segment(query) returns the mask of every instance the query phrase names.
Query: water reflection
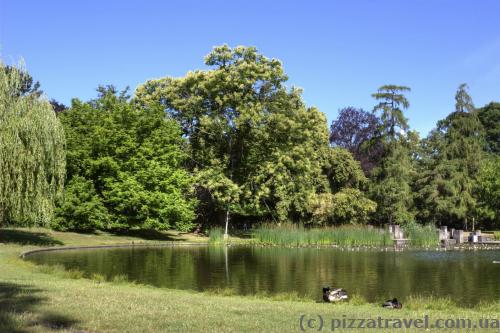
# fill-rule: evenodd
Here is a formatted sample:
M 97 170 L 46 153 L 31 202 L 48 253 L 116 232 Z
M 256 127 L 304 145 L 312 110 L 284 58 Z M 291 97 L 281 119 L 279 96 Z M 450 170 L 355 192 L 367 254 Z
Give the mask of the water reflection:
M 117 275 L 126 275 L 129 280 L 170 288 L 204 290 L 215 288 L 231 288 L 240 294 L 296 292 L 300 295 L 320 299 L 320 288 L 325 285 L 345 288 L 352 294 L 358 294 L 373 302 L 387 299 L 394 296 L 404 300 L 408 295 L 426 295 L 449 296 L 460 302 L 474 304 L 482 300 L 498 300 L 500 296 L 500 265 L 491 264 L 500 257 L 500 251 L 468 251 L 458 252 L 408 251 L 404 252 L 342 251 L 331 249 L 293 249 L 248 247 L 202 246 L 188 247 L 181 246 L 162 248 L 127 248 L 100 250 L 83 250 L 34 254 L 29 259 L 42 264 L 61 264 L 68 268 L 82 270 L 88 274 L 99 273 L 110 279 Z

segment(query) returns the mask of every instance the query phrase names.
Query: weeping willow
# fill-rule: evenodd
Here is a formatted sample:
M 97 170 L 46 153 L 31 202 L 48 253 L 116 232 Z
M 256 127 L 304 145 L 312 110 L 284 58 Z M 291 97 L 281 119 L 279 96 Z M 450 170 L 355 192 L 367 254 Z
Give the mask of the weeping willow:
M 6 66 L 0 61 L 0 225 L 21 225 L 25 226 L 40 225 L 47 225 L 52 218 L 55 200 L 61 195 L 65 176 L 65 139 L 63 129 L 52 108 L 47 100 L 32 94 L 21 94 L 23 67 L 16 70 L 6 70 Z

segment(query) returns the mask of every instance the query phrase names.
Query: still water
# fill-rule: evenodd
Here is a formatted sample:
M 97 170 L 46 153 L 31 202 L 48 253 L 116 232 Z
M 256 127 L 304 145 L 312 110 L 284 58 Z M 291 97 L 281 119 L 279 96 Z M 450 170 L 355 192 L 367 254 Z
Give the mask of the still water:
M 481 301 L 495 301 L 500 299 L 500 264 L 493 264 L 493 260 L 500 260 L 500 251 L 415 251 L 393 252 L 363 251 L 343 251 L 336 249 L 321 249 L 301 248 L 297 249 L 235 246 L 230 247 L 200 246 L 173 246 L 165 247 L 72 250 L 56 252 L 41 252 L 27 258 L 35 263 L 52 265 L 59 264 L 69 269 L 79 269 L 89 276 L 94 273 L 101 274 L 110 279 L 118 275 L 125 275 L 129 280 L 161 287 L 196 290 L 221 289 L 229 288 L 240 294 L 269 293 L 273 294 L 295 292 L 302 296 L 321 300 L 321 286 L 343 287 L 351 294 L 361 295 L 372 303 L 394 297 L 403 300 L 410 295 L 432 295 L 442 297 L 448 296 L 463 304 L 475 304 Z

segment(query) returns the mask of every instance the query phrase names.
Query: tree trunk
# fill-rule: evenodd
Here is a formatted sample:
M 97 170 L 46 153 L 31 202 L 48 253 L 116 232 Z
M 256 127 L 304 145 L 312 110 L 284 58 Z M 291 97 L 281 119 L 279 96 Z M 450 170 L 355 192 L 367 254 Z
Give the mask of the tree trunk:
M 228 237 L 228 228 L 230 216 L 230 213 L 229 204 L 226 211 L 225 225 L 225 229 L 224 238 L 227 239 Z

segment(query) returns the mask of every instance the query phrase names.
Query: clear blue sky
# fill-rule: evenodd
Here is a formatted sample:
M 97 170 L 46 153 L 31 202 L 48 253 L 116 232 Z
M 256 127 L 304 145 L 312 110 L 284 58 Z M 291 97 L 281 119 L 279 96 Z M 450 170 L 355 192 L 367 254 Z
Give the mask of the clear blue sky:
M 0 0 L 0 52 L 5 62 L 12 63 L 23 57 L 27 68 L 49 96 L 67 104 L 73 96 L 85 100 L 95 97 L 95 88 L 100 84 L 113 84 L 121 88 L 128 85 L 133 89 L 147 79 L 165 76 L 182 76 L 189 70 L 204 68 L 203 58 L 213 46 L 223 44 L 256 46 L 265 56 L 281 59 L 290 78 L 289 84 L 303 88 L 306 104 L 317 107 L 327 114 L 329 122 L 336 117 L 338 109 L 350 105 L 371 110 L 374 104 L 371 94 L 382 84 L 398 84 L 411 86 L 409 118 L 411 127 L 425 134 L 454 108 L 454 93 L 459 83 L 466 82 L 477 107 L 500 98 L 500 0 L 434 0 L 296 1 L 147 1 L 34 1 Z

